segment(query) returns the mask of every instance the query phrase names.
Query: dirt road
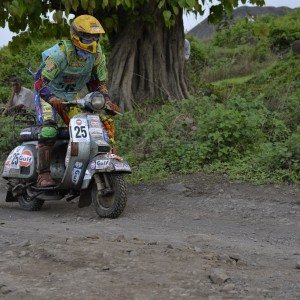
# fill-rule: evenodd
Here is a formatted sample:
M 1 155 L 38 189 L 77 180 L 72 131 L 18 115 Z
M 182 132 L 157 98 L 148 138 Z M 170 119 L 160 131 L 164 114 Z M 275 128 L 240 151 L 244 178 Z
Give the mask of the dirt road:
M 128 205 L 124 214 L 117 220 L 99 219 L 92 208 L 78 209 L 75 199 L 70 204 L 64 201 L 47 203 L 40 212 L 26 212 L 19 209 L 18 204 L 4 203 L 4 187 L 0 196 L 0 298 L 9 299 L 276 299 L 300 299 L 300 227 L 299 218 L 300 186 L 256 186 L 244 183 L 231 183 L 224 178 L 200 174 L 196 174 L 162 182 L 143 185 L 128 186 Z

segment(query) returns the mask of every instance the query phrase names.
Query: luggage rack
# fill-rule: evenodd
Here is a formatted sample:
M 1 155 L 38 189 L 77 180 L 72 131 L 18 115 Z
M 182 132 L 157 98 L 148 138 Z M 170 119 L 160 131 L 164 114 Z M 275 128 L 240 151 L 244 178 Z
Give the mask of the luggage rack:
M 16 126 L 19 125 L 29 126 L 33 126 L 37 125 L 36 117 L 33 113 L 27 112 L 19 112 L 15 114 L 14 113 L 12 125 L 13 137 L 13 144 L 15 144 L 16 140 L 16 136 L 19 136 L 19 134 L 16 135 L 16 130 L 17 132 Z

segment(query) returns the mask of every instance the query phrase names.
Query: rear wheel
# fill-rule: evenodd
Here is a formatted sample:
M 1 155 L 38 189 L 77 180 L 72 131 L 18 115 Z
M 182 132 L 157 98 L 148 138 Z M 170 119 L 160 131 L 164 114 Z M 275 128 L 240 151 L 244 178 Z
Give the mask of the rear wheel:
M 20 206 L 23 210 L 30 211 L 39 211 L 42 207 L 44 203 L 44 200 L 36 199 L 30 200 L 30 198 L 28 194 L 26 193 L 19 196 L 18 197 L 18 201 Z
M 111 174 L 96 174 L 91 188 L 91 195 L 93 204 L 97 213 L 100 217 L 107 218 L 115 218 L 119 217 L 126 207 L 127 199 L 126 185 L 122 175 L 117 173 Z

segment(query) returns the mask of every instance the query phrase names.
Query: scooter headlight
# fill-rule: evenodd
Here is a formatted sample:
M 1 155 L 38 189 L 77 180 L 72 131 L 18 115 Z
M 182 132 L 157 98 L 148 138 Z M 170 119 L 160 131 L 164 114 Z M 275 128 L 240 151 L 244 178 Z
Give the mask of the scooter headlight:
M 104 108 L 105 102 L 105 100 L 102 94 L 100 93 L 95 93 L 92 97 L 91 101 L 91 105 L 93 109 L 93 110 L 98 111 L 99 111 Z

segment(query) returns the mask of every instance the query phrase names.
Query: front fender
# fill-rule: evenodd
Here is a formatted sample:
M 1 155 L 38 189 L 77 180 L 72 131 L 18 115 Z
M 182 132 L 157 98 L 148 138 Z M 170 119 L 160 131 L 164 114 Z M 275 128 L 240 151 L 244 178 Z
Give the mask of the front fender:
M 87 189 L 95 173 L 131 173 L 131 169 L 127 161 L 121 160 L 116 158 L 116 156 L 108 154 L 104 154 L 102 155 L 98 155 L 93 158 L 90 162 L 86 170 L 83 180 L 82 184 L 81 189 Z

